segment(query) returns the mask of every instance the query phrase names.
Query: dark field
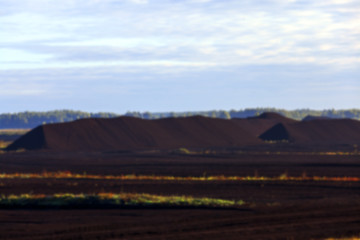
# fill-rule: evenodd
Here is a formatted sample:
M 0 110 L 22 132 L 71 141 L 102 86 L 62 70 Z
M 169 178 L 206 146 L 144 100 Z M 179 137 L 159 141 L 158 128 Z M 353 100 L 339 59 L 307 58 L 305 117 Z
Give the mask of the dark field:
M 314 207 L 309 206 L 292 208 L 275 207 L 266 209 L 246 210 L 169 209 L 123 210 L 116 209 L 112 210 L 44 210 L 40 211 L 30 210 L 16 210 L 12 211 L 6 210 L 2 211 L 0 219 L 1 225 L 1 239 L 20 239 L 323 239 L 330 236 L 353 235 L 359 232 L 359 221 L 360 207 L 356 206 L 319 205 Z
M 288 180 L 260 181 L 195 181 L 133 180 L 79 179 L 0 179 L 0 194 L 6 195 L 27 193 L 40 194 L 67 193 L 87 193 L 112 192 L 147 193 L 161 195 L 184 195 L 246 201 L 244 207 L 227 209 L 215 208 L 175 208 L 103 209 L 96 207 L 92 209 L 0 209 L 0 239 L 324 239 L 332 237 L 341 237 L 360 236 L 360 181 L 292 181 Z M 0 154 L 0 168 L 2 173 L 36 173 L 66 171 L 83 174 L 114 175 L 124 175 L 129 174 L 163 176 L 253 176 L 277 177 L 281 175 L 296 176 L 360 177 L 360 154 L 338 155 L 312 153 L 250 153 L 189 154 L 117 152 L 101 153 L 84 153 L 32 151 L 28 152 Z

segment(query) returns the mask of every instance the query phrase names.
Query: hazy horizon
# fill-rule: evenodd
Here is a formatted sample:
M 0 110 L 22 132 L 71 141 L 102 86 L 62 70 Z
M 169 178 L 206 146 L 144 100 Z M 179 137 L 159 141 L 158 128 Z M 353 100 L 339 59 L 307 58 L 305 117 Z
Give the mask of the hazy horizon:
M 233 111 L 238 112 L 249 110 L 253 110 L 257 109 L 261 111 L 265 109 L 274 109 L 274 111 L 264 111 L 267 112 L 277 112 L 286 111 L 290 112 L 305 111 L 319 111 L 317 112 L 326 111 L 351 111 L 353 110 L 360 111 L 360 108 L 338 109 L 331 108 L 327 109 L 312 109 L 306 108 L 292 109 L 288 109 L 268 107 L 257 107 L 253 108 L 249 108 L 229 109 L 207 109 L 203 110 L 185 111 L 157 111 L 159 112 L 153 111 L 133 111 L 129 110 L 125 112 L 120 112 L 98 111 L 85 111 L 77 109 L 55 109 L 43 111 L 36 111 L 28 110 L 17 112 L 0 112 L 0 116 L 2 114 L 16 114 L 28 112 L 33 112 L 46 113 L 44 112 L 67 111 L 80 112 L 93 114 L 102 113 L 106 113 L 120 115 L 124 115 L 128 113 L 132 114 L 135 113 L 139 113 L 144 114 L 146 113 L 157 114 L 176 113 L 174 114 L 191 113 L 203 113 L 220 112 L 222 111 L 229 112 Z
M 360 109 L 360 2 L 355 0 L 320 0 L 316 1 L 300 0 L 237 1 L 193 0 L 180 1 L 160 0 L 66 0 L 62 1 L 24 0 L 0 0 L 0 98 L 1 104 L 0 113 L 12 113 L 26 111 L 47 111 L 59 109 L 72 109 L 90 112 L 110 112 L 123 114 L 129 111 L 170 112 L 225 110 L 264 107 L 272 107 L 289 110 L 302 109 Z

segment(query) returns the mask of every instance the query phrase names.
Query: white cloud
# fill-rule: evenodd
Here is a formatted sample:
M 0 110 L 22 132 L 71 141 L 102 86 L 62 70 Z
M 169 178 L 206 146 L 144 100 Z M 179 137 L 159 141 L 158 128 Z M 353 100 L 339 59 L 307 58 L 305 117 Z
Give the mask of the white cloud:
M 19 81 L 14 81 L 2 83 L 4 82 L 0 81 L 1 86 L 0 91 L 0 96 L 4 97 L 9 96 L 38 96 L 43 95 L 43 94 L 48 92 L 50 90 L 43 84 L 38 84 L 29 82 L 29 83 L 24 84 L 23 82 Z
M 79 62 L 71 61 L 55 63 L 47 63 L 45 62 L 41 64 L 23 62 L 15 64 L 10 63 L 0 64 L 0 70 L 13 70 L 20 69 L 24 70 L 29 69 L 53 69 L 80 68 L 105 67 L 153 67 L 185 67 L 190 68 L 207 67 L 211 67 L 219 65 L 218 63 L 214 62 L 202 62 L 196 61 L 192 62 L 188 61 L 161 60 L 159 61 L 105 61 Z
M 235 51 L 237 55 L 238 54 L 239 56 L 248 57 L 249 57 L 253 55 L 253 52 L 250 50 L 242 49 L 244 50 L 237 50 Z
M 138 4 L 147 4 L 148 2 L 148 0 L 129 0 L 130 2 Z
M 24 51 L 15 49 L 12 49 L 0 48 L 0 64 L 15 63 L 13 64 L 20 63 L 32 63 L 36 62 L 40 64 L 52 57 L 50 55 L 40 54 L 36 54 L 29 52 Z
M 320 3 L 325 5 L 326 4 L 334 4 L 338 5 L 339 3 L 339 5 L 352 3 L 357 2 L 354 0 L 323 0 L 318 2 L 320 2 Z
M 211 0 L 189 0 L 189 2 L 194 3 L 207 3 L 213 1 Z
M 207 55 L 216 53 L 216 50 L 218 50 L 214 47 L 202 47 L 198 49 L 200 50 L 199 51 L 204 54 Z
M 12 9 L 15 14 L 0 17 L 1 21 L 5 23 L 0 28 L 2 35 L 0 42 L 3 48 L 16 43 L 11 51 L 18 51 L 14 58 L 17 62 L 21 57 L 33 63 L 27 64 L 27 68 L 36 67 L 36 62 L 47 60 L 45 66 L 54 67 L 120 65 L 150 65 L 159 64 L 159 66 L 182 65 L 187 62 L 189 66 L 208 64 L 212 65 L 259 64 L 269 63 L 280 64 L 288 62 L 300 64 L 304 63 L 331 64 L 337 65 L 343 60 L 354 67 L 359 63 L 353 53 L 358 50 L 358 40 L 360 33 L 359 11 L 353 12 L 351 16 L 340 13 L 347 10 L 354 11 L 356 2 L 335 0 L 310 2 L 306 5 L 295 0 L 274 0 L 260 4 L 256 1 L 244 2 L 231 1 L 224 3 L 212 1 L 194 1 L 206 3 L 198 5 L 187 2 L 127 0 L 118 1 L 108 0 L 65 0 L 60 2 L 36 0 L 20 2 L 20 0 L 2 1 L 7 9 Z M 107 57 L 97 61 L 93 58 L 97 55 L 101 58 L 105 53 Z M 16 69 L 16 65 L 9 60 L 8 66 Z M 84 52 L 87 46 L 89 53 Z M 19 63 L 20 68 L 26 65 Z M 91 48 L 98 50 L 92 52 Z M 339 5 L 338 9 L 333 5 Z

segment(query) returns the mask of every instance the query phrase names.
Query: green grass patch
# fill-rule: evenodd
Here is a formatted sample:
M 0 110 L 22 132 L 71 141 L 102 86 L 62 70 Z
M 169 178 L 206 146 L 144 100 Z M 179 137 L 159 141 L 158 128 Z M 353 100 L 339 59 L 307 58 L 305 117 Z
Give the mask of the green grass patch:
M 4 141 L 0 140 L 0 149 L 3 149 L 10 145 L 12 142 L 13 141 Z
M 46 195 L 42 194 L 28 194 L 0 196 L 0 207 L 4 208 L 33 207 L 43 207 L 47 208 L 55 207 L 59 208 L 62 207 L 78 208 L 105 207 L 134 207 L 138 208 L 149 207 L 183 207 L 228 208 L 235 208 L 245 204 L 243 201 L 238 201 L 221 199 L 207 198 L 197 198 L 189 196 L 164 196 L 141 193 L 101 193 L 89 195 L 85 194 L 59 193 L 61 194 Z

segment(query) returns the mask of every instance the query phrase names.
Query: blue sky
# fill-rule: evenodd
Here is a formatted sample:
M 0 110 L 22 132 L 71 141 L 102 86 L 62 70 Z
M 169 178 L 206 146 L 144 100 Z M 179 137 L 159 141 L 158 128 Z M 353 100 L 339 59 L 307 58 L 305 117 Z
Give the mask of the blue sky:
M 360 0 L 245 0 L 241 1 L 191 0 L 184 1 L 174 0 L 0 0 L 0 112 L 39 111 L 59 109 L 71 109 L 95 112 L 106 111 L 121 113 L 128 111 L 189 111 L 221 109 L 225 110 L 255 107 L 272 107 L 290 109 L 306 108 L 319 109 L 337 109 L 360 108 Z

